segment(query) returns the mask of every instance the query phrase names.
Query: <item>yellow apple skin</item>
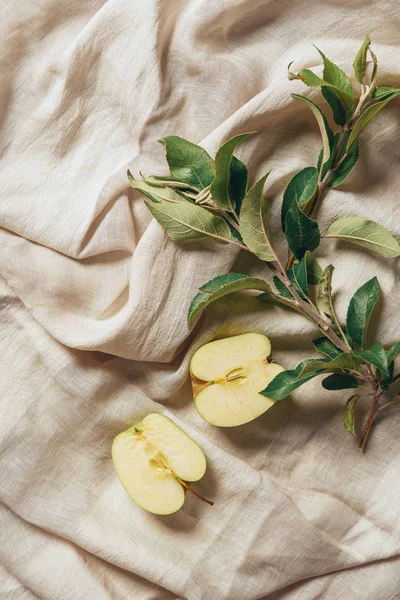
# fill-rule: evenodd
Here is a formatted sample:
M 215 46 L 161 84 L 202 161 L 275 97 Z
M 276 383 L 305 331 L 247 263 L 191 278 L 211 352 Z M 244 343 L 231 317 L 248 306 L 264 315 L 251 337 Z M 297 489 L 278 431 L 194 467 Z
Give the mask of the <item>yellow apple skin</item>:
M 187 434 L 164 415 L 155 413 L 147 416 L 140 422 L 119 434 L 114 440 L 112 447 L 112 459 L 121 483 L 133 501 L 144 509 L 155 514 L 164 515 L 173 513 L 181 508 L 185 500 L 185 491 L 178 479 L 187 482 L 197 481 L 203 477 L 206 469 L 206 462 L 205 457 L 201 449 Z
M 274 401 L 260 394 L 260 393 L 276 375 L 284 370 L 283 366 L 267 361 L 271 351 L 271 344 L 266 336 L 256 333 L 249 333 L 210 342 L 198 349 L 191 359 L 190 370 L 194 400 L 197 411 L 208 422 L 219 427 L 231 427 L 241 425 L 253 420 L 261 415 L 273 405 Z

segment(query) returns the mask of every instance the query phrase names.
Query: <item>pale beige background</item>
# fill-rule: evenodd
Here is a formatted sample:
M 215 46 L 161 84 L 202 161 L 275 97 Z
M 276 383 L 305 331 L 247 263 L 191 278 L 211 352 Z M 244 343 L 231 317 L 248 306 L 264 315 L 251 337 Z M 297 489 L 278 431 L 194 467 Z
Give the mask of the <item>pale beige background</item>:
M 0 452 L 0 600 L 257 600 L 387 600 L 400 598 L 400 518 L 399 410 L 390 408 L 373 433 L 367 456 L 361 456 L 342 424 L 343 392 L 324 392 L 316 381 L 248 426 L 225 431 L 204 423 L 193 408 L 187 378 L 188 359 L 195 348 L 215 336 L 257 330 L 271 336 L 275 358 L 289 368 L 311 353 L 312 330 L 300 317 L 248 300 L 235 305 L 233 297 L 215 307 L 190 336 L 185 319 L 188 303 L 201 283 L 232 268 L 268 275 L 229 248 L 206 243 L 185 247 L 174 245 L 151 219 L 140 197 L 127 186 L 126 170 L 166 173 L 160 137 L 175 133 L 204 144 L 212 153 L 228 135 L 255 129 L 261 132 L 238 153 L 250 166 L 253 180 L 272 167 L 268 193 L 274 199 L 272 213 L 277 234 L 281 191 L 295 171 L 315 161 L 319 147 L 317 129 L 306 108 L 289 97 L 304 87 L 286 79 L 286 65 L 294 59 L 296 68 L 319 65 L 313 42 L 348 71 L 365 32 L 370 31 L 380 64 L 380 82 L 400 86 L 400 21 L 397 1 L 193 0 L 24 0 L 16 2 L 5 0 L 0 5 L 0 275 L 0 383 L 1 393 Z M 145 513 L 131 502 L 116 478 L 110 459 L 110 443 L 116 434 L 151 410 L 164 412 L 185 428 L 206 451 L 209 468 L 198 489 L 215 500 L 214 509 L 189 498 L 180 513 L 164 518 Z M 398 211 L 400 186 L 400 105 L 396 100 L 363 135 L 360 163 L 348 182 L 328 196 L 320 216 L 324 227 L 337 216 L 364 215 L 378 220 L 400 238 Z M 341 318 L 354 289 L 378 272 L 384 293 L 378 330 L 385 344 L 399 340 L 399 261 L 372 257 L 364 251 L 325 243 L 317 253 L 325 266 L 336 249 L 335 289 Z

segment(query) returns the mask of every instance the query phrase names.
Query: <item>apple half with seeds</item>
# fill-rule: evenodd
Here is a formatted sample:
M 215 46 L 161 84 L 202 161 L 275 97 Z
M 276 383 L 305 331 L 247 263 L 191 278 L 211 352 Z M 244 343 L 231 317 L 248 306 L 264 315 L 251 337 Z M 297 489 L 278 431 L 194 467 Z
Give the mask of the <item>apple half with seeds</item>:
M 270 361 L 271 343 L 267 337 L 258 333 L 248 333 L 210 342 L 198 349 L 193 356 L 190 363 L 190 371 L 195 405 L 197 410 L 204 420 L 214 425 L 222 427 L 233 427 L 252 421 L 269 409 L 275 402 L 260 393 L 276 375 L 284 370 L 282 366 Z
M 206 470 L 206 459 L 200 447 L 180 428 L 162 414 L 155 413 L 147 415 L 144 419 L 118 435 L 114 440 L 112 447 L 112 457 L 115 468 L 122 484 L 133 501 L 149 512 L 161 515 L 165 515 L 173 513 L 180 509 L 184 503 L 186 490 L 191 492 L 200 499 L 212 505 L 214 503 L 199 495 L 187 482 L 197 481 L 202 478 Z

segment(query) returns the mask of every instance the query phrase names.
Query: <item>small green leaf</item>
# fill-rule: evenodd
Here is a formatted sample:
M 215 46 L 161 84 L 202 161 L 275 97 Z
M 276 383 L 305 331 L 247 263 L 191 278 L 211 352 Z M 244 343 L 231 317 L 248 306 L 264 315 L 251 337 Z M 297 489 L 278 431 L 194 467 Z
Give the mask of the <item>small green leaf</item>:
M 321 88 L 322 94 L 330 106 L 332 111 L 334 120 L 336 124 L 342 127 L 346 124 L 347 118 L 346 110 L 342 101 L 340 97 L 334 89 L 330 87 L 325 86 Z
M 311 371 L 330 372 L 335 372 L 344 370 L 348 370 L 357 373 L 361 370 L 361 360 L 352 353 L 342 353 L 331 360 L 320 359 L 318 360 L 313 360 L 307 365 L 306 365 L 301 373 L 301 376 L 306 375 Z
M 327 236 L 347 241 L 367 248 L 387 258 L 396 257 L 400 255 L 400 246 L 395 239 L 386 228 L 376 222 L 359 217 L 347 217 L 335 221 L 330 227 Z
M 210 185 L 214 178 L 215 172 L 213 162 L 211 158 L 205 150 L 199 146 L 178 136 L 169 136 L 162 139 L 166 148 L 166 157 L 172 177 L 194 186 L 200 190 Z
M 188 323 L 197 316 L 210 304 L 220 298 L 228 294 L 238 291 L 248 289 L 261 290 L 267 292 L 271 291 L 270 285 L 263 280 L 238 273 L 229 273 L 217 276 L 200 287 L 198 293 L 193 299 L 190 305 L 188 313 Z
M 295 289 L 303 299 L 307 299 L 309 292 L 308 286 L 307 269 L 307 259 L 305 254 L 299 263 L 294 264 L 293 268 L 288 271 L 288 275 Z
M 343 101 L 347 108 L 351 111 L 354 105 L 354 96 L 350 80 L 344 71 L 331 61 L 317 48 L 316 48 L 323 60 L 324 64 L 323 78 L 325 82 L 327 82 L 335 87 L 335 91 Z
M 284 297 L 287 298 L 293 299 L 292 295 L 278 277 L 274 276 L 273 278 L 273 282 L 278 293 Z
M 286 215 L 285 230 L 285 234 L 290 250 L 297 259 L 301 259 L 307 250 L 313 251 L 317 248 L 320 242 L 320 233 L 318 223 L 304 214 L 304 213 L 295 201 L 291 205 Z
M 318 285 L 320 280 L 323 275 L 323 270 L 316 260 L 311 252 L 307 251 L 305 254 L 306 263 L 307 277 L 308 284 L 313 285 Z
M 301 100 L 307 104 L 313 113 L 317 121 L 320 131 L 322 140 L 323 150 L 322 162 L 324 163 L 330 158 L 331 152 L 331 148 L 333 144 L 333 132 L 329 126 L 324 114 L 319 107 L 310 100 L 304 96 L 296 94 L 292 94 L 293 97 Z
M 355 407 L 356 403 L 360 396 L 361 395 L 352 395 L 348 400 L 345 407 L 344 416 L 344 428 L 352 434 L 355 435 Z
M 332 319 L 333 312 L 332 299 L 332 278 L 334 269 L 334 265 L 328 265 L 324 270 L 321 278 L 318 284 L 317 293 L 317 299 L 316 301 L 318 309 L 323 313 Z
M 327 390 L 338 390 L 345 389 L 358 388 L 359 384 L 357 380 L 354 376 L 350 375 L 343 374 L 337 373 L 329 375 L 322 381 L 322 387 Z
M 144 182 L 153 187 L 168 187 L 181 190 L 188 190 L 198 193 L 198 188 L 185 182 L 180 181 L 171 176 L 150 176 L 143 178 Z
M 248 191 L 243 201 L 239 222 L 241 234 L 244 242 L 251 251 L 264 261 L 271 261 L 275 260 L 275 256 L 269 242 L 268 235 L 269 205 L 263 195 L 263 189 L 268 174 L 266 174 Z
M 373 99 L 380 100 L 387 97 L 393 95 L 391 94 L 396 94 L 400 91 L 398 90 L 400 89 L 389 86 L 378 86 L 373 90 L 372 97 Z
M 247 166 L 234 156 L 232 156 L 230 171 L 229 193 L 236 210 L 237 214 L 240 214 L 241 206 L 247 190 L 248 176 Z
M 288 396 L 292 392 L 299 387 L 320 373 L 322 371 L 313 371 L 308 373 L 307 375 L 301 376 L 300 375 L 304 368 L 311 360 L 305 360 L 298 365 L 295 369 L 283 371 L 276 376 L 260 394 L 261 394 L 275 401 L 281 400 Z
M 314 167 L 306 167 L 294 175 L 294 176 L 289 182 L 285 190 L 283 198 L 281 214 L 282 230 L 285 231 L 285 223 L 287 212 L 293 202 L 295 202 L 304 208 L 315 196 L 317 190 L 318 178 L 318 170 Z
M 365 348 L 368 327 L 373 310 L 380 296 L 380 288 L 378 280 L 375 276 L 358 289 L 350 301 L 347 316 L 347 329 L 351 337 L 361 348 Z
M 160 202 L 164 200 L 170 202 L 175 203 L 179 203 L 186 202 L 185 198 L 181 195 L 176 192 L 170 187 L 157 187 L 150 185 L 144 180 L 138 180 L 134 178 L 129 170 L 128 170 L 127 174 L 131 187 L 138 190 L 145 196 L 154 202 Z
M 379 341 L 375 341 L 372 345 L 368 350 L 355 350 L 353 351 L 355 355 L 363 359 L 367 362 L 377 367 L 377 368 L 388 376 L 389 376 L 388 363 L 388 358 L 384 349 L 382 345 Z
M 334 85 L 316 75 L 314 72 L 308 69 L 302 69 L 298 74 L 297 78 L 302 80 L 307 86 L 312 87 L 321 87 L 321 89 L 327 88 L 332 90 L 343 105 L 343 106 L 346 111 L 347 103 L 349 100 L 344 92 Z
M 359 50 L 354 61 L 353 66 L 356 77 L 358 81 L 359 81 L 362 85 L 366 69 L 366 63 L 367 53 L 371 42 L 370 41 L 369 34 L 367 34 L 360 49 Z
M 360 116 L 356 122 L 352 130 L 348 140 L 346 148 L 346 153 L 350 149 L 359 137 L 361 133 L 364 129 L 369 123 L 389 102 L 400 94 L 400 90 L 398 90 L 383 98 L 367 108 L 365 110 Z
M 393 361 L 395 358 L 400 352 L 400 342 L 397 342 L 389 349 L 387 353 L 387 357 L 389 361 Z
M 234 208 L 234 200 L 231 196 L 230 175 L 231 177 L 231 166 L 234 150 L 238 144 L 252 133 L 244 133 L 236 136 L 230 139 L 221 146 L 218 151 L 215 158 L 215 177 L 211 185 L 211 194 L 214 201 L 220 208 L 232 212 Z M 238 166 L 234 160 L 234 165 L 234 169 Z
M 343 161 L 334 171 L 328 182 L 328 187 L 333 188 L 337 187 L 349 176 L 356 164 L 359 156 L 359 141 L 358 139 L 354 145 L 353 145 L 345 159 Z
M 313 340 L 314 348 L 315 346 L 316 351 L 321 353 L 327 356 L 332 359 L 333 359 L 342 354 L 342 351 L 336 346 L 326 337 L 322 337 L 317 339 Z
M 159 202 L 146 202 L 147 205 L 154 218 L 158 221 L 172 240 L 178 242 L 194 242 L 209 237 L 223 242 L 228 241 L 231 237 L 230 229 L 224 219 L 195 204 L 187 201 L 179 203 L 173 203 L 163 200 Z

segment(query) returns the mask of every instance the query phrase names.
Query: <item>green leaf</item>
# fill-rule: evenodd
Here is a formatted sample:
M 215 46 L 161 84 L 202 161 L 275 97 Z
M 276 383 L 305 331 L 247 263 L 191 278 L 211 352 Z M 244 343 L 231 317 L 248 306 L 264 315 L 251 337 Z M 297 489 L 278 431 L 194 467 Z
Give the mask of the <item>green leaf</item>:
M 354 96 L 350 80 L 344 71 L 331 61 L 316 47 L 323 60 L 324 64 L 323 78 L 325 82 L 327 82 L 335 87 L 335 91 L 343 101 L 347 108 L 351 111 L 354 105 Z
M 302 80 L 307 86 L 312 87 L 321 87 L 321 89 L 327 88 L 332 90 L 336 95 L 340 101 L 343 105 L 345 110 L 349 101 L 349 100 L 343 92 L 337 86 L 333 85 L 324 79 L 319 77 L 312 71 L 308 69 L 302 69 L 298 74 L 297 78 Z
M 347 329 L 351 337 L 357 344 L 363 348 L 365 347 L 366 340 L 369 322 L 374 308 L 380 296 L 380 288 L 378 280 L 375 276 L 358 289 L 350 301 L 347 314 Z
M 274 378 L 260 394 L 261 394 L 273 400 L 277 401 L 283 399 L 296 389 L 320 373 L 322 371 L 314 371 L 310 372 L 306 375 L 300 375 L 304 368 L 311 360 L 305 360 L 298 365 L 294 370 L 287 370 L 280 373 Z
M 386 228 L 376 222 L 359 217 L 347 217 L 335 221 L 330 227 L 327 235 L 334 238 L 344 240 L 367 248 L 387 258 L 396 257 L 400 255 L 400 246 L 395 239 Z
M 236 136 L 230 139 L 221 146 L 218 151 L 215 158 L 215 177 L 211 185 L 211 192 L 214 202 L 222 209 L 232 212 L 234 208 L 234 201 L 231 195 L 230 177 L 231 173 L 231 166 L 234 150 L 238 144 L 252 133 L 244 133 Z M 237 164 L 234 160 L 234 170 L 237 166 Z
M 268 174 L 266 174 L 248 191 L 243 201 L 239 222 L 241 234 L 244 242 L 250 250 L 262 260 L 267 261 L 272 261 L 276 258 L 269 243 L 268 234 L 269 204 L 263 196 L 263 189 Z
M 310 100 L 304 96 L 296 94 L 292 94 L 293 97 L 301 100 L 307 104 L 313 113 L 317 121 L 320 131 L 322 140 L 323 150 L 323 155 L 322 160 L 324 164 L 330 157 L 331 153 L 331 149 L 333 142 L 333 133 L 327 122 L 325 116 L 322 112 L 320 108 Z
M 398 90 L 400 89 L 389 86 L 378 86 L 373 90 L 372 97 L 373 99 L 380 100 L 387 97 L 393 95 L 391 94 L 396 94 L 400 91 Z
M 388 376 L 389 376 L 388 362 L 388 358 L 384 349 L 382 345 L 378 340 L 367 350 L 355 350 L 353 351 L 355 355 L 363 359 L 367 362 L 377 367 L 377 368 Z
M 387 357 L 389 361 L 393 361 L 395 358 L 400 352 L 400 342 L 397 342 L 389 349 L 387 353 Z
M 383 98 L 367 108 L 365 110 L 360 116 L 356 122 L 352 130 L 348 140 L 346 148 L 346 152 L 349 150 L 359 137 L 361 133 L 364 129 L 375 116 L 393 99 L 400 94 L 400 90 L 398 90 Z
M 232 156 L 230 170 L 229 193 L 236 210 L 237 214 L 240 214 L 241 206 L 247 190 L 248 176 L 248 172 L 246 167 L 243 162 L 242 162 L 234 156 Z
M 197 316 L 210 304 L 220 298 L 234 292 L 247 289 L 261 290 L 269 293 L 271 289 L 267 282 L 261 279 L 252 277 L 238 273 L 229 273 L 217 276 L 200 287 L 198 293 L 191 302 L 188 313 L 188 323 Z
M 342 354 L 342 351 L 336 346 L 326 337 L 322 337 L 317 339 L 313 340 L 314 348 L 315 346 L 316 351 L 321 353 L 327 356 L 332 359 L 333 359 Z
M 286 215 L 285 230 L 285 234 L 290 250 L 297 259 L 301 259 L 305 252 L 308 250 L 312 251 L 317 248 L 320 242 L 320 233 L 318 223 L 304 214 L 298 204 L 294 201 L 291 205 Z
M 210 185 L 214 178 L 215 172 L 213 162 L 211 158 L 207 152 L 199 146 L 178 136 L 169 136 L 162 139 L 166 148 L 166 157 L 172 177 L 194 186 L 200 190 Z
M 329 372 L 335 372 L 344 370 L 348 370 L 357 373 L 361 371 L 361 362 L 358 357 L 351 353 L 342 353 L 331 360 L 322 359 L 309 361 L 311 362 L 306 365 L 301 373 L 302 376 L 307 374 L 312 371 Z
M 356 77 L 358 81 L 359 81 L 362 85 L 366 69 L 366 65 L 367 53 L 371 42 L 370 41 L 369 34 L 367 34 L 360 49 L 359 50 L 354 61 L 353 66 Z
M 305 254 L 299 263 L 294 264 L 293 268 L 288 271 L 288 275 L 295 289 L 303 299 L 307 299 L 309 291 L 308 289 L 307 266 L 307 259 Z
M 354 388 L 358 388 L 359 384 L 357 380 L 354 376 L 343 374 L 335 373 L 326 377 L 322 382 L 322 387 L 328 390 L 337 390 Z
M 348 177 L 355 166 L 357 162 L 359 155 L 359 141 L 358 139 L 354 145 L 353 145 L 345 159 L 343 161 L 334 171 L 328 182 L 328 187 L 333 188 L 338 186 Z
M 352 434 L 355 435 L 355 407 L 356 403 L 360 396 L 361 395 L 352 395 L 348 400 L 345 407 L 344 416 L 344 428 Z
M 318 176 L 318 170 L 314 167 L 306 167 L 294 175 L 294 176 L 289 182 L 285 190 L 283 198 L 281 216 L 282 226 L 282 230 L 285 231 L 285 223 L 287 212 L 293 202 L 295 202 L 300 206 L 306 206 L 315 196 L 317 190 Z
M 224 219 L 191 202 L 173 203 L 163 200 L 159 202 L 146 202 L 147 206 L 154 217 L 165 230 L 167 234 L 173 241 L 180 242 L 194 242 L 205 238 L 210 237 L 219 241 L 228 241 L 231 237 L 230 229 Z
M 138 180 L 134 178 L 129 170 L 128 170 L 127 174 L 131 187 L 138 190 L 145 196 L 154 202 L 160 202 L 164 200 L 169 202 L 176 203 L 180 204 L 186 201 L 184 197 L 176 192 L 170 187 L 157 187 L 150 185 L 144 180 Z
M 340 97 L 335 90 L 330 87 L 325 86 L 321 88 L 322 94 L 330 106 L 332 111 L 334 120 L 336 124 L 342 127 L 346 124 L 347 119 L 346 110 Z
M 309 250 L 305 254 L 306 263 L 307 277 L 308 284 L 313 285 L 318 285 L 320 280 L 323 275 L 323 270 Z
M 273 278 L 273 282 L 278 293 L 284 297 L 287 298 L 293 299 L 292 295 L 278 277 L 274 276 Z
M 198 188 L 185 182 L 180 181 L 171 176 L 150 176 L 143 178 L 144 182 L 153 187 L 168 187 L 181 190 L 188 190 L 198 193 Z
M 334 269 L 334 265 L 328 265 L 324 270 L 321 278 L 318 284 L 317 293 L 317 299 L 316 301 L 318 309 L 323 313 L 332 319 L 333 312 L 332 299 L 332 278 Z

